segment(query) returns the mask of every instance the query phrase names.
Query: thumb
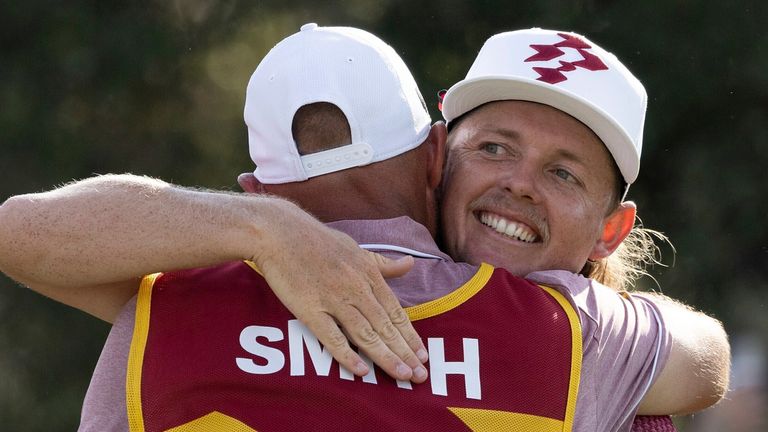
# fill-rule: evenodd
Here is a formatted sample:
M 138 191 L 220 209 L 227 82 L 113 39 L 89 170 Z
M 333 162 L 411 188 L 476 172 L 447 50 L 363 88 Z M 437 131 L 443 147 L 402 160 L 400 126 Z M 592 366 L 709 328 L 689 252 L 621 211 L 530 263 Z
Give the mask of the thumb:
M 370 252 L 377 266 L 379 271 L 384 278 L 390 278 L 399 277 L 411 270 L 414 264 L 413 256 L 407 255 L 396 260 L 391 259 L 377 253 Z

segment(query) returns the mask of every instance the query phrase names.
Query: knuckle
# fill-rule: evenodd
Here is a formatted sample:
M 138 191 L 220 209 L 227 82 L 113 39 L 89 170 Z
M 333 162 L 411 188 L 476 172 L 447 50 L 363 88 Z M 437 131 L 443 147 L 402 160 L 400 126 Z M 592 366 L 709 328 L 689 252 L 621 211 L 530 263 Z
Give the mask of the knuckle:
M 388 322 L 379 328 L 378 332 L 382 340 L 389 343 L 396 341 L 399 333 L 396 328 L 391 322 Z
M 389 312 L 389 317 L 391 322 L 396 326 L 400 327 L 409 324 L 410 320 L 405 310 L 400 307 L 397 307 Z
M 380 254 L 371 252 L 371 254 L 373 258 L 375 263 L 378 264 L 383 265 L 389 263 L 390 261 L 388 258 Z
M 342 349 L 348 346 L 348 342 L 346 336 L 340 331 L 330 333 L 328 336 L 326 345 L 329 345 L 329 348 Z
M 369 326 L 364 327 L 359 329 L 357 333 L 358 338 L 360 343 L 368 346 L 373 345 L 380 339 L 378 334 Z

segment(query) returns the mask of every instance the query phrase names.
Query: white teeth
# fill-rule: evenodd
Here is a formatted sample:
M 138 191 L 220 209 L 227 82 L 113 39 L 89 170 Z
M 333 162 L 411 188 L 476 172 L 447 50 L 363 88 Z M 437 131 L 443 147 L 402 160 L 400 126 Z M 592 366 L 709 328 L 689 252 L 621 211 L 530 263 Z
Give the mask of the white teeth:
M 523 237 L 523 227 L 519 226 L 515 232 L 514 236 L 522 239 Z
M 498 216 L 483 212 L 480 216 L 481 223 L 492 228 L 496 231 L 505 235 L 527 243 L 533 243 L 537 236 L 525 226 L 505 219 Z
M 530 233 L 524 233 L 522 237 L 523 241 L 530 242 L 534 241 L 533 240 L 533 238 Z
M 497 232 L 504 233 L 507 227 L 507 221 L 504 219 L 498 219 L 498 222 L 495 228 Z

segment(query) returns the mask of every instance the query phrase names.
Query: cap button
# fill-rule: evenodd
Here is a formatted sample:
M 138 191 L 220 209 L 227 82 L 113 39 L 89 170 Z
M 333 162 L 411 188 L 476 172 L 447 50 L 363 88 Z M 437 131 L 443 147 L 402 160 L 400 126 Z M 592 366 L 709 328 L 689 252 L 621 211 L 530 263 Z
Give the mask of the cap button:
M 319 26 L 315 23 L 309 23 L 305 24 L 300 27 L 300 31 L 310 31 L 315 29 Z

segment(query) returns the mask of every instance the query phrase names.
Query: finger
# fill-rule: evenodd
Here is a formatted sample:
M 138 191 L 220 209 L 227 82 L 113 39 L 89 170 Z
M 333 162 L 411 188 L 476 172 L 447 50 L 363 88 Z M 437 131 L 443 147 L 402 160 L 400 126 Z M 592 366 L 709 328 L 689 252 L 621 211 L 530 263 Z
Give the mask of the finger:
M 390 320 L 410 348 L 415 354 L 421 363 L 426 363 L 428 360 L 428 352 L 421 338 L 413 326 L 408 315 L 402 307 L 398 304 L 390 306 L 383 304 L 386 312 Z
M 426 363 L 428 360 L 428 353 L 421 338 L 416 331 L 409 318 L 392 291 L 386 283 L 382 280 L 372 282 L 372 291 L 377 301 L 384 310 L 388 320 L 394 325 L 397 331 L 421 363 Z
M 403 337 L 398 329 L 392 322 L 386 312 L 373 296 L 369 296 L 370 301 L 362 301 L 356 305 L 363 320 L 362 327 L 352 327 L 361 331 L 367 331 L 365 324 L 371 323 L 367 327 L 371 328 L 372 334 L 359 333 L 359 337 L 367 344 L 364 346 L 358 345 L 373 361 L 382 366 L 377 360 L 378 356 L 383 356 L 387 359 L 391 352 L 408 366 L 412 372 L 410 379 L 416 382 L 424 382 L 427 377 L 427 372 L 417 354 Z M 409 328 L 415 338 L 419 338 L 403 311 L 404 319 L 407 323 L 403 328 Z M 391 300 L 398 309 L 399 305 L 390 291 Z
M 391 259 L 377 253 L 369 252 L 370 256 L 374 259 L 380 273 L 383 278 L 392 278 L 401 276 L 411 270 L 414 264 L 413 256 L 407 255 L 396 260 Z
M 317 318 L 305 323 L 307 327 L 317 338 L 339 364 L 358 376 L 365 376 L 369 371 L 369 367 L 363 360 L 349 345 L 347 336 L 341 330 L 333 318 L 325 314 L 321 314 Z
M 372 327 L 368 319 L 361 314 L 356 308 L 350 306 L 344 314 L 337 314 L 337 319 L 352 342 L 386 373 L 393 378 L 400 380 L 409 380 L 413 377 L 414 369 L 404 362 L 399 355 L 386 344 L 379 333 Z M 401 340 L 399 349 L 410 351 L 404 341 Z M 417 367 L 423 368 L 420 363 L 416 362 Z M 412 360 L 416 356 L 411 352 Z M 395 328 L 390 324 L 393 333 Z

